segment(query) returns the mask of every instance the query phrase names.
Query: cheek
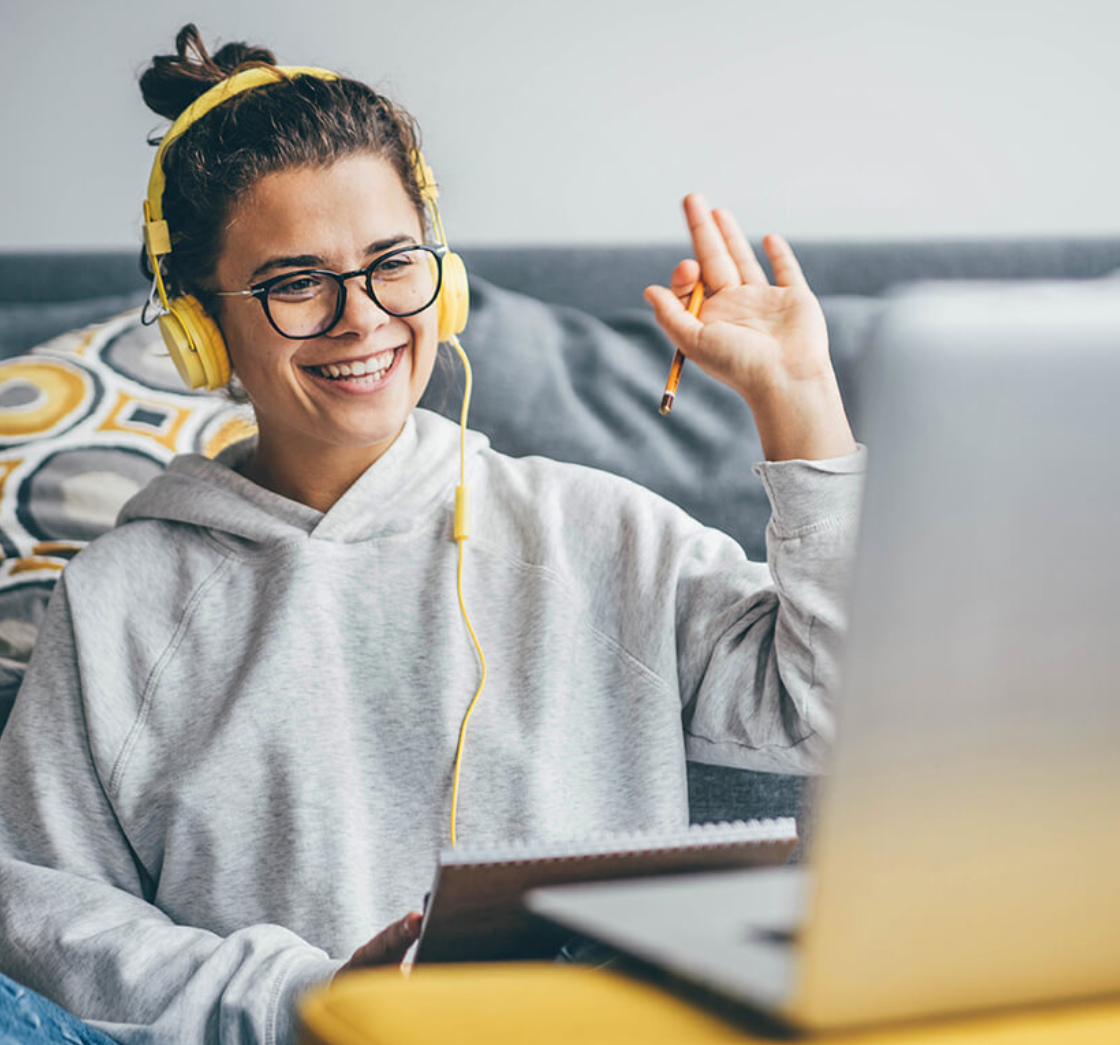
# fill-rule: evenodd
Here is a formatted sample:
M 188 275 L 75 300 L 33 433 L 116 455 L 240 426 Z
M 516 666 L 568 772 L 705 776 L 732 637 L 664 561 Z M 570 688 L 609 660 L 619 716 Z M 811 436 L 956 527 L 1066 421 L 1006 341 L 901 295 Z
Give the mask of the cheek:
M 224 302 L 213 315 L 222 333 L 230 359 L 231 366 L 237 369 L 242 356 L 240 347 L 244 342 L 245 338 L 243 310 L 232 307 Z
M 414 341 L 416 348 L 416 363 L 418 368 L 423 370 L 425 374 L 429 373 L 434 363 L 438 350 L 438 319 L 434 308 L 422 315 L 422 320 L 412 325 Z
M 270 342 L 277 337 L 255 302 L 237 302 L 233 306 L 227 305 L 219 314 L 219 325 L 222 331 L 233 370 L 243 380 L 255 370 L 261 370 L 261 363 L 275 351 Z

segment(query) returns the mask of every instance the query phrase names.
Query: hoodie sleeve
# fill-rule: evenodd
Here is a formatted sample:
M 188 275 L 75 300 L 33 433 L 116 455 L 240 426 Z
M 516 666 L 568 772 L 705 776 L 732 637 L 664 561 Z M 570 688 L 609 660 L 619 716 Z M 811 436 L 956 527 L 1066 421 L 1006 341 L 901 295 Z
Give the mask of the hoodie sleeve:
M 755 466 L 771 501 L 772 513 L 766 536 L 769 569 L 750 563 L 721 535 L 705 529 L 688 543 L 678 563 L 675 600 L 677 672 L 683 706 L 687 756 L 697 761 L 764 771 L 818 773 L 834 732 L 834 702 L 839 679 L 839 657 L 847 623 L 847 588 L 854 554 L 866 451 L 861 445 L 853 454 L 829 460 L 769 462 Z
M 83 692 L 64 576 L 41 628 L 36 650 L 0 745 L 0 970 L 44 995 L 120 1041 L 285 1044 L 295 1038 L 295 1006 L 302 990 L 333 975 L 340 964 L 279 925 L 253 925 L 223 938 L 201 929 L 177 925 L 145 898 L 153 894 L 153 875 L 139 861 L 119 825 L 92 752 L 88 728 L 89 699 Z M 112 707 L 97 710 L 111 717 Z

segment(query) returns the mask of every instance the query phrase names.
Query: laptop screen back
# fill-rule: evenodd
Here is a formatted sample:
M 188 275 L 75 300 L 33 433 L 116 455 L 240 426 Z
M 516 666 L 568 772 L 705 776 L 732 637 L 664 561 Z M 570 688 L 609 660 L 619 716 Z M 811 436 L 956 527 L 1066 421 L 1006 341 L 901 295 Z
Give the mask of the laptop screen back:
M 852 600 L 852 619 L 835 757 L 821 794 L 810 859 L 816 873 L 796 1008 L 825 1024 L 1107 992 L 1120 987 L 1120 282 L 920 287 L 889 310 L 868 356 L 868 429 L 859 433 L 871 455 Z

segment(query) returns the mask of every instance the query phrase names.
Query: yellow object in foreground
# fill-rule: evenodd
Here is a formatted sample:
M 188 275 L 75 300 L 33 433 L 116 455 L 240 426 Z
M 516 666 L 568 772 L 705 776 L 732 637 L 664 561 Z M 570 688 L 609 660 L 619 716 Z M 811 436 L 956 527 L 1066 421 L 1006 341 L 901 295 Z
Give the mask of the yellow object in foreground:
M 583 967 L 545 963 L 490 964 L 418 967 L 406 978 L 396 969 L 373 969 L 349 974 L 306 995 L 301 1012 L 301 1045 L 419 1045 L 426 1042 L 458 1045 L 501 1045 L 519 1043 L 538 1045 L 717 1045 L 781 1040 L 733 1025 L 656 988 L 615 973 Z M 1057 1006 L 831 1035 L 824 1040 L 842 1045 L 1085 1045 L 1116 1045 L 1120 1040 L 1120 1000 Z

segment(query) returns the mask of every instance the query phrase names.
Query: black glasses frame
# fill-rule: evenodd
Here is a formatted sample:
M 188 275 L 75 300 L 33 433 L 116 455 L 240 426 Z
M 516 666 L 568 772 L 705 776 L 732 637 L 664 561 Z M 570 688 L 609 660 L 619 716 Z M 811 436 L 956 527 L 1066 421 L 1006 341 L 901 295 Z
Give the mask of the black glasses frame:
M 217 296 L 253 296 L 259 301 L 270 324 L 279 335 L 292 340 L 305 340 L 325 335 L 336 326 L 345 311 L 347 290 L 346 281 L 364 275 L 366 293 L 376 305 L 389 315 L 402 318 L 417 314 L 430 306 L 438 298 L 443 278 L 443 260 L 450 248 L 441 243 L 408 244 L 379 256 L 363 268 L 346 273 L 338 273 L 328 270 L 311 268 L 288 271 L 254 284 L 246 290 L 212 292 Z M 328 324 L 314 334 L 292 335 L 279 328 L 271 313 L 268 294 L 272 287 L 282 282 L 303 275 L 316 275 L 332 278 L 338 286 L 335 314 Z M 435 256 L 437 269 L 434 293 L 424 305 L 406 312 L 392 312 L 378 299 L 373 284 L 373 274 L 380 265 L 400 254 L 419 250 L 425 251 Z

